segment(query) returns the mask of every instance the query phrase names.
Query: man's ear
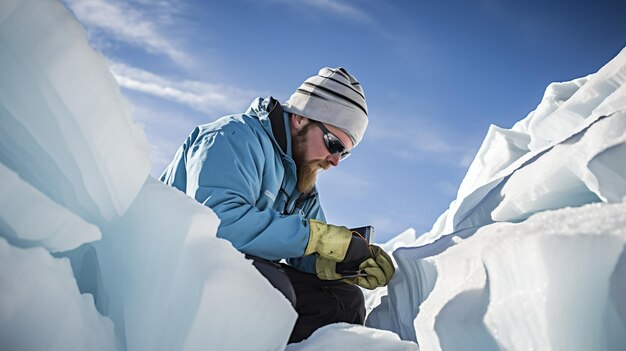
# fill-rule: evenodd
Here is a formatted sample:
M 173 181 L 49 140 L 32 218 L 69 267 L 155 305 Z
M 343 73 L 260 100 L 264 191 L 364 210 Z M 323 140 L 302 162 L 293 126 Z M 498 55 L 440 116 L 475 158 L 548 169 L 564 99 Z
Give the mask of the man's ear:
M 307 123 L 308 125 L 308 118 L 295 114 L 291 114 L 290 119 L 291 125 L 294 130 L 297 131 L 301 130 Z

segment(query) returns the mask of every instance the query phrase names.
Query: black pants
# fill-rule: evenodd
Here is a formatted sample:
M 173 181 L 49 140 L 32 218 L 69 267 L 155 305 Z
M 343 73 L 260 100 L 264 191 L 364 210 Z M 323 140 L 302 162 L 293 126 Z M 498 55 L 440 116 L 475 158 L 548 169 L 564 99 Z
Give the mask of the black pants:
M 334 323 L 343 322 L 358 324 L 364 324 L 365 315 L 364 296 L 359 288 L 341 281 L 328 281 L 320 280 L 317 275 L 301 272 L 289 266 L 265 260 L 255 257 L 247 256 L 253 260 L 253 264 L 270 282 L 276 288 L 290 301 L 298 313 L 298 317 L 288 343 L 299 342 L 309 337 L 314 331 L 323 326 Z

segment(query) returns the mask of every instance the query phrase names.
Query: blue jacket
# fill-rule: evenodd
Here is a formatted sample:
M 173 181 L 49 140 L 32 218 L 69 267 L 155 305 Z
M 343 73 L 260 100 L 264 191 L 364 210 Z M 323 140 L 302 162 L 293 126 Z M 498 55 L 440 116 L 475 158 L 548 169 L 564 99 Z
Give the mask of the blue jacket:
M 290 264 L 303 271 L 315 273 L 315 256 L 302 257 L 309 239 L 309 219 L 325 220 L 316 189 L 304 197 L 296 188 L 296 166 L 291 155 L 291 140 L 288 115 L 282 111 L 281 105 L 272 97 L 265 99 L 257 98 L 244 114 L 225 116 L 211 123 L 196 127 L 177 152 L 173 160 L 161 176 L 160 181 L 179 189 L 214 211 L 221 220 L 216 236 L 229 240 L 241 252 L 271 260 L 287 259 Z

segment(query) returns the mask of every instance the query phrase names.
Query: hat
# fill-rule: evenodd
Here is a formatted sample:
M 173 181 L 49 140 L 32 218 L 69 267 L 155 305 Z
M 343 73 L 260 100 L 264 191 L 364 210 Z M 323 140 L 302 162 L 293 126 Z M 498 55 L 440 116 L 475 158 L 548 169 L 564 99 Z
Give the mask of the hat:
M 361 140 L 368 124 L 367 107 L 363 90 L 358 81 L 342 67 L 334 68 L 325 67 L 320 70 L 318 74 L 307 79 L 291 96 L 283 106 L 285 111 L 335 126 L 345 132 L 351 139 L 355 147 Z

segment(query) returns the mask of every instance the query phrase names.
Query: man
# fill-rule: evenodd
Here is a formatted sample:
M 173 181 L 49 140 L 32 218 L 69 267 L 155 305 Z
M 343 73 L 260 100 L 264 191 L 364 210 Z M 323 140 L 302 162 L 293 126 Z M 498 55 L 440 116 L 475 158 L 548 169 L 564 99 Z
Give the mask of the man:
M 392 261 L 384 251 L 348 229 L 326 223 L 315 185 L 317 172 L 338 165 L 362 139 L 368 120 L 364 93 L 358 81 L 343 68 L 322 68 L 318 74 L 306 80 L 283 106 L 272 98 L 257 98 L 245 113 L 223 117 L 214 122 L 197 127 L 187 139 L 161 177 L 161 181 L 186 193 L 213 210 L 221 220 L 217 236 L 226 239 L 253 261 L 254 266 L 292 303 L 299 316 L 289 342 L 298 342 L 308 337 L 319 327 L 336 322 L 363 323 L 365 315 L 363 294 L 356 285 L 371 289 L 386 285 L 394 272 Z M 284 258 L 289 264 L 279 263 Z

